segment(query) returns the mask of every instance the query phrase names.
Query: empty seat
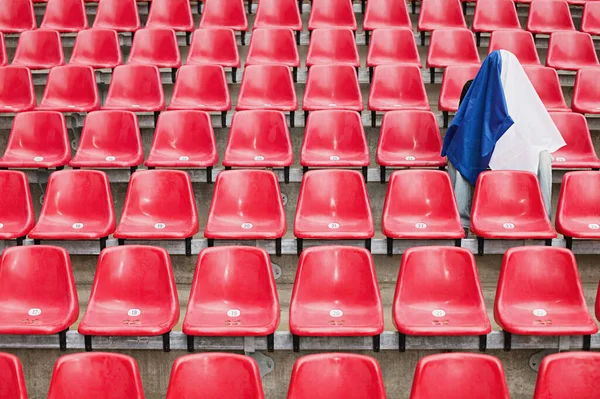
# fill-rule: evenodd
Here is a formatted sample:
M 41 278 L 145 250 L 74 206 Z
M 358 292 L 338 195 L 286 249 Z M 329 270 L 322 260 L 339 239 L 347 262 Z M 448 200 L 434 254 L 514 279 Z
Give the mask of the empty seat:
M 123 63 L 120 47 L 118 34 L 115 30 L 94 28 L 92 29 L 79 31 L 77 35 L 69 64 L 74 65 L 86 65 L 96 69 L 113 68 Z
M 399 28 L 401 29 L 374 29 L 366 60 L 366 65 L 370 70 L 370 78 L 372 78 L 373 68 L 379 65 L 390 64 L 403 64 L 414 65 L 420 68 L 421 63 L 414 36 L 412 29 Z
M 253 26 L 254 29 L 267 28 L 286 28 L 298 32 L 302 31 L 303 26 L 297 1 L 295 0 L 262 0 L 258 2 L 258 7 Z
M 570 110 L 565 101 L 558 75 L 555 69 L 547 67 L 537 66 L 524 66 L 525 71 L 536 92 L 549 112 L 557 112 L 570 111 Z
M 234 30 L 222 28 L 212 28 L 210 29 L 199 29 L 194 31 L 191 44 L 185 64 L 209 64 L 232 68 L 232 81 L 236 83 L 236 71 L 240 66 L 240 57 L 238 51 Z
M 365 31 L 367 44 L 369 44 L 368 36 L 370 31 L 374 31 L 383 28 L 408 28 L 412 30 L 412 25 L 405 0 L 368 0 L 366 7 L 366 11 L 364 15 L 363 30 Z
M 134 36 L 128 60 L 129 64 L 142 64 L 153 65 L 162 68 L 171 68 L 175 69 L 181 67 L 181 58 L 175 30 L 162 28 L 152 28 L 148 29 L 144 28 L 137 31 Z M 175 71 L 173 71 L 172 80 L 175 81 Z
M 143 161 L 144 155 L 140 131 L 136 115 L 128 111 L 113 110 L 115 111 L 99 111 L 88 114 L 85 119 L 78 146 L 77 152 L 68 165 L 74 168 L 131 168 L 133 172 Z
M 204 353 L 178 357 L 173 364 L 166 399 L 217 397 L 223 399 L 237 399 L 242 397 L 248 399 L 264 399 L 264 396 L 260 372 L 257 362 L 250 356 L 228 353 Z
M 63 399 L 67 397 L 78 397 L 90 399 L 145 399 L 139 369 L 134 358 L 121 354 L 101 353 L 78 353 L 60 357 L 55 364 L 49 390 L 48 399 Z
M 546 65 L 555 69 L 566 70 L 578 70 L 585 67 L 599 66 L 598 58 L 591 35 L 586 33 L 578 32 L 562 31 L 564 32 L 555 32 L 550 35 Z
M 49 178 L 44 201 L 38 222 L 28 235 L 38 244 L 43 240 L 100 240 L 100 249 L 104 248 L 107 238 L 115 229 L 115 216 L 108 177 L 104 172 L 89 170 L 66 170 L 52 173 Z
M 36 99 L 31 71 L 27 68 L 23 67 L 6 66 L 8 67 L 0 67 L 0 113 L 13 113 L 31 110 L 36 107 Z
M 473 32 L 476 32 L 478 46 L 481 32 L 492 32 L 505 29 L 521 29 L 520 24 L 515 5 L 513 1 L 509 0 L 504 0 L 500 1 L 494 0 L 478 0 L 476 3 L 472 27 Z
M 119 32 L 134 32 L 141 28 L 141 25 L 136 0 L 101 0 L 98 4 L 94 20 L 93 27 L 95 29 L 112 29 Z
M 430 69 L 431 83 L 434 84 L 434 68 L 444 68 L 451 65 L 476 64 L 480 64 L 480 59 L 473 38 L 472 32 L 466 29 L 441 29 L 432 32 L 431 39 L 426 62 L 426 67 Z
M 162 83 L 159 70 L 156 66 L 130 64 L 116 67 L 113 72 L 107 95 L 103 109 L 113 109 L 128 110 L 134 112 L 144 112 L 153 111 L 157 113 L 165 108 L 165 101 Z
M 581 31 L 593 35 L 600 35 L 600 3 L 592 1 L 586 1 L 583 12 L 581 22 Z
M 360 172 L 349 170 L 335 169 L 312 170 L 303 175 L 296 211 L 294 227 L 294 234 L 297 239 L 297 251 L 299 255 L 302 251 L 304 239 L 318 239 L 341 240 L 347 239 L 358 240 L 365 240 L 365 245 L 370 251 L 371 239 L 374 235 L 373 218 L 371 212 L 370 203 L 364 179 Z
M 536 246 L 511 248 L 504 254 L 495 300 L 494 316 L 496 321 L 504 331 L 504 348 L 508 351 L 511 347 L 511 334 L 551 336 L 570 335 L 588 335 L 598 333 L 598 328 L 589 314 L 577 268 L 575 257 L 571 251 L 565 248 Z
M 595 240 L 600 239 L 600 208 L 598 198 L 598 194 L 600 187 L 600 180 L 597 172 L 588 171 L 566 173 L 563 179 L 557 206 L 556 221 L 556 230 L 565 237 L 567 248 L 572 249 L 573 238 L 580 239 Z
M 542 33 L 543 34 L 550 34 L 557 31 L 571 30 L 575 30 L 568 3 L 566 1 L 558 0 L 536 1 L 531 2 L 529 11 L 526 29 L 534 34 Z
M 31 0 L 0 0 L 0 32 L 10 34 L 23 32 L 28 30 L 32 30 L 36 28 L 36 23 L 33 5 Z
M 574 112 L 596 114 L 600 113 L 600 87 L 597 83 L 600 78 L 600 68 L 585 68 L 579 70 L 576 75 L 571 105 Z
M 62 113 L 51 111 L 36 111 L 19 113 L 15 116 L 4 155 L 0 159 L 0 168 L 63 168 L 71 158 L 71 148 L 65 119 Z
M 357 24 L 354 13 L 352 3 L 347 0 L 312 0 L 311 10 L 308 25 L 308 30 L 310 31 L 320 28 L 347 28 L 356 31 L 357 29 Z
M 600 380 L 600 354 L 596 353 L 578 352 L 570 352 L 546 355 L 541 361 L 534 393 L 534 399 L 543 399 L 547 398 L 564 399 L 572 398 L 585 399 L 592 399 L 598 394 L 596 381 Z
M 449 176 L 446 172 L 433 170 L 404 170 L 393 172 L 390 177 L 383 210 L 382 221 L 382 230 L 387 239 L 387 252 L 391 257 L 393 248 L 393 239 L 452 239 L 457 241 L 458 247 L 464 234 Z
M 421 33 L 421 45 L 424 45 L 424 32 L 428 32 L 443 28 L 467 28 L 459 0 L 422 0 L 417 28 Z
M 305 120 L 308 112 L 321 109 L 344 109 L 362 112 L 363 106 L 362 96 L 355 68 L 350 65 L 315 65 L 309 69 L 302 107 L 305 112 Z
M 300 256 L 290 304 L 289 317 L 290 331 L 293 335 L 293 351 L 300 351 L 300 336 L 373 336 L 373 349 L 379 351 L 379 335 L 383 332 L 384 324 L 383 309 L 372 256 L 366 249 L 340 246 L 320 246 L 306 249 Z
M 438 104 L 438 109 L 443 111 L 443 126 L 448 127 L 449 112 L 456 112 L 459 107 L 460 98 L 466 81 L 473 80 L 479 71 L 481 65 L 475 64 L 469 65 L 451 65 L 446 68 L 443 75 Z
M 200 23 L 199 28 L 203 29 L 216 27 L 221 28 L 227 28 L 236 31 L 241 31 L 241 43 L 245 46 L 245 33 L 248 29 L 248 22 L 246 16 L 243 0 L 204 0 L 205 4 Z
M 64 56 L 60 34 L 56 31 L 40 29 L 22 32 L 19 38 L 18 44 L 13 58 L 12 65 L 23 66 L 33 70 L 40 69 L 47 69 L 64 64 Z
M 119 239 L 120 243 L 124 243 L 125 239 L 143 239 L 147 240 L 164 239 L 186 239 L 186 255 L 191 255 L 191 237 L 199 231 L 198 213 L 190 178 L 186 172 L 173 170 L 152 170 L 150 171 L 138 171 L 131 176 L 120 222 L 113 236 Z
M 568 112 L 560 112 L 558 113 L 550 113 L 551 117 L 566 143 L 566 145 L 552 154 L 554 158 L 553 163 L 553 168 L 562 169 L 573 169 L 584 168 L 600 169 L 600 160 L 597 156 L 592 141 L 586 118 L 580 114 Z
M 168 28 L 177 31 L 181 31 L 188 32 L 188 44 L 189 42 L 189 33 L 194 30 L 194 21 L 189 0 L 152 0 L 147 22 L 145 28 Z
M 500 30 L 498 31 L 492 32 L 489 44 L 489 50 L 488 54 L 496 50 L 506 50 L 514 54 L 520 62 L 522 66 L 534 65 L 535 66 L 541 65 L 532 33 L 522 30 Z
M 199 253 L 182 330 L 188 337 L 188 351 L 194 351 L 194 336 L 268 336 L 268 350 L 273 351 L 274 339 L 273 335 L 279 324 L 280 314 L 278 295 L 270 259 L 266 251 L 260 248 L 243 246 L 227 246 L 204 249 Z
M 294 364 L 288 391 L 287 399 L 362 399 L 366 398 L 373 399 L 386 399 L 386 394 L 380 367 L 378 362 L 372 357 L 357 354 L 345 353 L 326 353 L 309 355 L 300 357 Z
M 100 108 L 100 100 L 94 71 L 92 67 L 80 65 L 66 65 L 52 68 L 49 73 L 43 96 L 40 104 L 36 109 L 64 112 L 88 112 L 96 110 Z
M 0 396 L 4 398 L 19 399 L 27 399 L 28 397 L 21 363 L 18 357 L 12 354 L 6 353 L 0 353 L 0 378 L 3 382 L 0 388 Z
M 0 239 L 5 240 L 16 239 L 18 245 L 22 245 L 25 237 L 33 227 L 35 222 L 35 218 L 31 194 L 27 177 L 25 173 L 18 171 L 0 171 Z
M 79 313 L 78 297 L 70 259 L 66 249 L 49 246 L 20 246 L 5 249 L 0 260 L 0 334 L 48 335 L 59 334 L 59 343 L 61 351 L 66 349 L 66 333 L 70 326 L 77 321 Z
M 450 398 L 508 399 L 510 398 L 502 364 L 497 357 L 487 355 L 467 353 L 447 353 L 427 356 L 423 358 L 417 363 L 411 392 L 410 399 L 433 399 L 438 397 L 442 386 L 445 395 Z
M 83 0 L 48 0 L 43 19 L 40 25 L 40 29 L 52 29 L 64 33 L 76 32 L 88 28 L 88 21 L 85 6 Z
M 300 61 L 293 31 L 287 28 L 278 28 L 260 29 L 253 30 L 251 41 L 246 60 L 245 66 L 258 64 L 267 65 L 284 65 L 293 68 L 293 76 L 295 82 L 297 79 L 297 69 L 300 65 Z M 353 40 L 353 35 L 351 34 Z
M 349 29 L 343 29 L 336 28 L 332 29 L 316 29 L 312 32 L 306 60 L 306 66 L 319 65 L 344 64 L 350 65 L 357 68 L 360 67 L 360 60 L 353 32 Z

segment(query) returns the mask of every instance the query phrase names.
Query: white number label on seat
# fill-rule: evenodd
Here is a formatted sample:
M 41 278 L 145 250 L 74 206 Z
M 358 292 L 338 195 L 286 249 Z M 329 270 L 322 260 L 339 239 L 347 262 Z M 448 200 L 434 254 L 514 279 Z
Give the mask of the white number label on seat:
M 432 315 L 435 317 L 443 317 L 447 314 L 446 313 L 444 310 L 440 309 L 436 309 L 432 311 Z
M 328 158 L 332 161 L 339 161 L 340 159 L 340 157 L 335 155 L 333 155 Z
M 227 316 L 230 317 L 239 317 L 241 315 L 241 311 L 237 309 L 231 309 L 227 311 Z
M 516 226 L 512 223 L 504 223 L 503 226 L 505 229 L 514 229 L 515 227 Z
M 84 226 L 84 224 L 82 223 L 74 223 L 72 226 L 73 229 L 82 229 Z
M 600 225 L 599 224 L 591 223 L 593 224 L 588 224 L 588 228 L 592 229 L 593 230 L 599 229 L 600 227 Z
M 407 156 L 406 155 L 405 160 L 409 161 L 413 161 L 416 160 L 416 157 L 412 156 Z
M 547 313 L 544 309 L 534 309 L 533 312 L 534 315 L 538 317 L 544 317 L 548 314 Z
M 556 158 L 555 158 L 557 162 L 565 162 L 566 160 L 566 158 L 562 157 L 558 157 Z
M 116 159 L 116 157 L 114 156 L 108 156 L 105 158 L 107 162 L 108 160 L 109 162 L 117 160 Z
M 179 159 L 181 161 L 189 161 L 189 157 L 187 156 L 180 156 Z
M 427 225 L 424 223 L 416 223 L 415 226 L 417 229 L 423 229 L 427 228 Z
M 163 229 L 167 226 L 163 223 L 156 223 L 154 226 L 155 229 Z
M 328 228 L 333 229 L 337 229 L 341 226 L 337 223 L 329 223 L 328 226 Z
M 127 313 L 129 317 L 136 317 L 141 315 L 141 310 L 139 309 L 129 309 Z
M 252 229 L 253 227 L 252 223 L 244 223 L 240 226 L 244 229 Z
M 40 162 L 44 160 L 45 159 L 41 156 L 37 156 L 32 159 L 36 162 Z
M 37 316 L 41 315 L 42 312 L 41 309 L 37 308 L 31 308 L 30 310 L 29 308 L 28 315 L 31 316 Z
M 343 311 L 338 309 L 334 309 L 330 311 L 329 314 L 332 317 L 336 317 L 334 318 L 342 317 L 343 315 Z
M 265 159 L 264 156 L 255 156 L 254 159 L 256 161 L 263 161 Z

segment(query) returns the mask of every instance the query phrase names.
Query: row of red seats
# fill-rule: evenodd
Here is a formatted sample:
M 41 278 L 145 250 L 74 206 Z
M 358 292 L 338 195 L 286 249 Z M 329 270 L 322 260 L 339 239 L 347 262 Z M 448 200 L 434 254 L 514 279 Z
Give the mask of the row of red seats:
M 378 362 L 372 357 L 354 354 L 331 353 L 307 355 L 298 359 L 293 366 L 287 399 L 387 399 L 381 368 Z M 417 363 L 409 399 L 438 399 L 441 386 L 447 398 L 510 399 L 503 366 L 498 358 L 482 354 L 452 353 L 425 356 Z M 265 399 L 259 367 L 252 357 L 235 354 L 206 353 L 179 357 L 173 363 L 166 399 L 175 399 L 196 397 L 230 399 Z M 80 353 L 60 357 L 55 364 L 49 390 L 48 399 L 83 397 L 90 399 L 145 399 L 139 368 L 134 358 L 122 354 L 106 353 Z M 533 399 L 571 399 L 596 399 L 597 387 L 596 382 L 600 377 L 600 355 L 596 353 L 569 352 L 545 356 L 540 365 Z M 4 383 L 0 390 L 5 398 L 28 399 L 21 362 L 16 356 L 0 352 L 0 375 Z
M 289 322 L 294 351 L 300 351 L 300 337 L 329 336 L 373 336 L 375 351 L 379 351 L 379 335 L 384 331 L 384 313 L 372 255 L 365 249 L 340 246 L 323 246 L 306 249 L 300 257 L 290 303 Z M 163 336 L 164 350 L 170 350 L 169 334 L 179 320 L 180 309 L 170 258 L 165 248 L 132 245 L 105 249 L 100 254 L 88 305 L 78 328 L 79 333 L 85 336 L 85 349 L 92 351 L 92 336 Z M 237 246 L 203 249 L 199 254 L 182 331 L 188 336 L 188 351 L 195 351 L 194 336 L 267 336 L 267 349 L 274 350 L 273 335 L 280 323 L 280 305 L 269 256 L 263 248 Z M 392 310 L 394 324 L 400 333 L 400 351 L 406 350 L 406 336 L 480 336 L 480 350 L 486 350 L 486 335 L 492 331 L 486 309 L 473 254 L 468 249 L 448 247 L 418 247 L 407 250 L 402 258 Z M 510 349 L 511 334 L 544 336 L 585 335 L 588 342 L 583 347 L 589 350 L 589 336 L 599 331 L 588 312 L 573 253 L 565 248 L 521 247 L 508 250 L 504 256 L 495 300 L 494 315 L 505 334 L 505 348 Z M 59 334 L 61 350 L 66 348 L 66 332 L 79 316 L 78 297 L 67 250 L 49 245 L 6 248 L 0 261 L 0 334 Z M 595 315 L 600 319 L 600 289 Z

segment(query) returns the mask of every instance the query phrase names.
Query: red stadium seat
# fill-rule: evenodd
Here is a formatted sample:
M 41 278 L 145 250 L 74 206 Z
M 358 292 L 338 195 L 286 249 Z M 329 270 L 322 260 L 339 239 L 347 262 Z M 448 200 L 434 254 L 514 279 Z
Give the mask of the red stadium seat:
M 236 31 L 241 31 L 241 43 L 245 46 L 245 34 L 248 29 L 248 22 L 246 16 L 243 0 L 204 0 L 205 4 L 204 9 L 200 23 L 199 28 L 203 29 L 208 28 L 227 28 Z
M 222 164 L 227 169 L 235 167 L 249 168 L 253 167 L 266 168 L 284 168 L 285 183 L 289 183 L 289 168 L 293 162 L 293 150 L 290 136 L 287 126 L 285 116 L 281 111 L 265 110 L 249 110 L 236 112 L 233 117 Z
M 31 195 L 28 180 L 25 173 L 18 171 L 0 171 L 0 239 L 5 240 L 16 239 L 18 245 L 22 245 L 25 237 L 33 227 L 35 222 L 35 218 Z
M 141 28 L 141 25 L 136 0 L 103 0 L 98 3 L 96 14 L 93 25 L 93 29 L 112 29 L 121 32 L 134 32 Z
M 6 49 L 6 47 L 4 39 L 4 35 L 1 31 L 0 34 L 0 67 L 2 67 L 8 65 L 8 57 Z
M 128 64 L 116 67 L 113 72 L 112 77 L 103 109 L 113 109 L 126 110 L 134 112 L 155 112 L 155 121 L 157 113 L 165 108 L 165 100 L 162 83 L 159 70 L 156 66 Z
M 445 68 L 451 65 L 479 64 L 480 60 L 473 36 L 471 31 L 464 29 L 441 29 L 432 32 L 430 44 L 426 62 L 426 67 L 430 69 L 431 84 L 435 83 L 435 68 Z
M 365 133 L 360 115 L 354 111 L 342 110 L 322 110 L 313 112 L 308 116 L 300 157 L 300 162 L 305 173 L 311 167 L 333 168 L 340 167 L 361 167 L 366 182 L 370 156 Z
M 278 28 L 260 29 L 253 30 L 245 65 L 283 65 L 293 68 L 293 75 L 294 83 L 297 79 L 297 70 L 300 65 L 300 60 L 297 47 L 294 38 L 294 34 L 292 30 L 285 28 Z M 351 35 L 353 42 L 355 37 Z
M 347 0 L 312 0 L 312 3 L 308 26 L 309 31 L 320 28 L 347 28 L 356 31 L 357 29 L 357 24 L 354 13 L 352 3 Z
M 173 170 L 153 170 L 149 171 L 138 171 L 131 176 L 120 222 L 113 236 L 119 239 L 119 244 L 124 244 L 125 239 L 143 239 L 147 240 L 164 239 L 185 239 L 186 245 L 186 255 L 191 256 L 191 237 L 199 231 L 198 213 L 190 178 L 186 172 Z
M 368 101 L 368 107 L 371 111 L 371 126 L 376 127 L 376 111 L 407 110 L 429 110 L 430 108 L 420 68 L 413 65 L 382 65 L 375 68 Z
M 352 240 L 365 240 L 365 247 L 370 250 L 371 244 L 371 239 L 374 235 L 373 219 L 368 195 L 364 178 L 359 171 L 335 169 L 312 170 L 303 175 L 296 211 L 294 227 L 294 234 L 297 239 L 297 251 L 298 255 L 302 252 L 304 239 Z
M 553 68 L 538 66 L 524 66 L 524 69 L 530 81 L 544 105 L 549 112 L 559 112 L 570 111 L 570 110 L 565 101 L 557 72 Z
M 0 386 L 0 397 L 15 399 L 27 399 L 28 397 L 22 366 L 18 357 L 12 354 L 6 353 L 0 353 L 0 379 L 4 382 Z
M 320 246 L 306 249 L 300 256 L 290 304 L 289 317 L 290 331 L 293 338 L 293 350 L 297 353 L 300 349 L 300 336 L 373 336 L 373 349 L 378 353 L 380 346 L 380 336 L 384 328 L 384 319 L 383 308 L 372 256 L 366 249 L 341 246 Z M 329 289 L 322 289 L 325 284 Z
M 584 347 L 590 345 L 585 343 L 589 336 L 598 332 L 598 328 L 589 314 L 577 268 L 575 257 L 571 251 L 565 248 L 536 246 L 511 248 L 504 254 L 495 300 L 494 316 L 496 321 L 504 331 L 504 349 L 511 350 L 511 334 L 544 336 L 577 335 L 584 335 Z
M 79 65 L 66 65 L 52 68 L 49 73 L 46 85 L 42 99 L 37 109 L 64 112 L 90 112 L 100 108 L 100 100 L 94 71 L 92 67 Z
M 178 357 L 173 364 L 166 399 L 196 398 L 209 397 L 224 399 L 237 399 L 241 398 L 252 399 L 264 399 L 261 377 L 257 362 L 250 356 L 228 353 L 204 353 Z
M 163 336 L 163 350 L 170 351 L 169 339 L 170 331 L 178 323 L 180 311 L 175 281 L 168 252 L 164 248 L 138 245 L 107 248 L 100 253 L 87 309 L 79 325 L 78 332 L 85 336 L 86 351 L 92 351 L 92 336 Z
M 414 65 L 420 68 L 421 62 L 412 29 L 378 29 L 374 30 L 371 39 L 366 60 L 366 66 L 369 67 L 370 79 L 372 81 L 373 68 L 380 65 L 391 64 L 403 64 Z
M 37 223 L 28 235 L 37 245 L 42 240 L 100 240 L 100 249 L 104 248 L 106 244 L 106 238 L 115 231 L 115 215 L 108 176 L 104 172 L 91 170 L 66 170 L 52 173 L 49 178 L 41 213 Z
M 366 398 L 373 399 L 386 399 L 386 394 L 380 367 L 378 362 L 372 357 L 357 354 L 345 353 L 325 353 L 302 356 L 295 362 L 288 391 L 287 399 L 362 399 Z
M 535 42 L 532 34 L 529 32 L 521 30 L 501 30 L 492 32 L 489 44 L 489 50 L 488 54 L 494 51 L 503 49 L 509 51 L 515 55 L 523 67 L 524 66 L 537 66 L 541 65 L 537 52 Z
M 597 156 L 592 142 L 590 133 L 586 119 L 583 115 L 569 112 L 550 113 L 550 114 L 556 126 L 561 134 L 567 145 L 561 148 L 552 154 L 554 158 L 553 164 L 553 168 L 558 169 L 585 169 L 589 168 L 596 169 L 600 169 L 600 160 Z
M 422 0 L 418 23 L 417 30 L 421 32 L 421 45 L 425 46 L 425 32 L 429 32 L 444 28 L 467 28 L 459 0 Z
M 0 0 L 0 32 L 10 34 L 24 32 L 24 31 L 36 29 L 36 23 L 33 5 L 30 0 Z
M 99 168 L 103 169 L 114 168 L 131 168 L 132 173 L 144 161 L 144 155 L 140 130 L 136 115 L 128 111 L 113 110 L 115 111 L 99 111 L 88 114 L 85 119 L 77 152 L 69 164 L 72 168 Z
M 354 33 L 349 29 L 331 28 L 333 29 L 316 29 L 312 32 L 305 65 L 309 68 L 314 65 L 322 65 L 345 64 L 350 65 L 356 68 L 360 67 L 360 60 L 357 47 L 355 41 Z
M 55 66 L 59 66 L 65 63 L 61 39 L 60 34 L 56 31 L 40 29 L 22 32 L 19 38 L 18 44 L 13 58 L 12 65 L 26 67 L 33 70 L 42 69 L 49 69 Z M 5 46 L 2 43 L 0 47 Z
M 552 68 L 562 70 L 578 70 L 585 67 L 589 67 L 600 66 L 592 38 L 590 34 L 574 31 L 553 32 L 550 37 L 546 65 Z
M 182 328 L 183 332 L 188 336 L 188 351 L 194 351 L 194 336 L 267 336 L 268 350 L 274 351 L 274 333 L 280 322 L 280 309 L 277 290 L 269 256 L 264 249 L 244 246 L 226 246 L 205 249 L 200 252 L 197 262 L 186 314 Z
M 547 243 L 556 237 L 556 233 L 552 227 L 546 211 L 536 175 L 530 172 L 518 171 L 501 171 L 497 170 L 482 172 L 478 177 L 473 200 L 473 205 L 471 213 L 471 231 L 478 237 L 478 254 L 483 255 L 484 239 L 546 239 Z
M 380 166 L 380 181 L 384 184 L 386 176 L 386 167 L 398 167 L 402 168 L 419 167 L 435 167 L 444 168 L 447 163 L 446 158 L 440 155 L 442 147 L 440 131 L 434 114 L 430 111 L 408 110 L 399 110 L 386 112 L 383 117 L 376 155 L 377 162 Z
M 254 29 L 267 28 L 286 28 L 297 32 L 297 38 L 299 38 L 299 33 L 303 28 L 301 17 L 296 0 L 260 0 L 258 3 L 258 7 L 253 27 Z
M 93 399 L 145 399 L 139 369 L 134 358 L 121 354 L 100 352 L 98 353 L 78 353 L 60 357 L 55 364 L 50 385 L 48 399 L 80 398 Z
M 480 335 L 480 350 L 486 350 L 486 335 L 491 332 L 491 325 L 487 314 L 474 256 L 468 249 L 447 247 L 415 247 L 405 251 L 402 257 L 393 304 L 393 321 L 400 334 L 400 351 L 406 350 L 406 335 L 419 336 L 443 336 Z
M 69 255 L 65 249 L 51 246 L 27 246 L 7 248 L 3 253 L 0 262 L 0 334 L 49 335 L 59 334 L 59 344 L 61 350 L 66 350 L 66 333 L 70 326 L 77 321 L 79 310 L 78 298 Z
M 427 356 L 423 358 L 417 363 L 411 392 L 410 399 L 431 399 L 438 398 L 442 387 L 445 397 L 452 398 L 505 399 L 510 399 L 503 367 L 500 361 L 497 357 L 487 355 L 467 353 L 446 353 Z
M 366 11 L 364 15 L 363 29 L 366 36 L 366 44 L 369 45 L 369 32 L 384 28 L 407 28 L 412 30 L 412 23 L 408 12 L 407 5 L 405 0 L 368 0 L 366 7 Z
M 293 82 L 292 75 L 287 66 L 281 65 L 252 65 L 245 66 L 241 85 L 236 105 L 236 111 L 259 109 L 268 109 L 290 112 L 290 126 L 294 128 L 295 111 L 298 106 L 295 89 Z
M 169 168 L 207 168 L 207 182 L 212 182 L 212 167 L 218 162 L 218 153 L 210 115 L 206 112 L 190 110 L 182 110 L 178 111 L 165 111 L 160 114 L 156 127 L 150 152 L 144 165 L 150 169 L 158 167 Z
M 9 138 L 4 155 L 0 159 L 0 168 L 36 169 L 41 168 L 63 168 L 71 158 L 71 148 L 65 118 L 62 113 L 51 111 L 40 111 L 19 113 L 15 116 Z
M 443 126 L 444 128 L 448 127 L 449 112 L 456 112 L 458 109 L 461 95 L 463 88 L 467 81 L 474 79 L 480 69 L 480 65 L 476 64 L 469 65 L 451 65 L 446 68 L 443 75 L 438 104 L 438 109 L 443 111 Z
M 585 68 L 579 70 L 576 76 L 572 98 L 572 108 L 574 112 L 594 114 L 600 114 L 600 88 L 597 84 L 600 78 L 600 68 Z
M 581 31 L 596 36 L 600 35 L 600 3 L 592 1 L 586 1 L 583 12 L 581 22 Z
M 390 257 L 393 253 L 393 239 L 444 240 L 442 239 L 455 240 L 458 247 L 465 234 L 460 219 L 449 176 L 446 172 L 433 170 L 418 170 L 405 170 L 393 172 L 390 177 L 382 215 L 382 231 L 387 238 L 387 253 Z
M 575 30 L 568 3 L 561 0 L 533 1 L 530 6 L 527 23 L 527 30 L 534 34 L 550 34 L 557 31 Z
M 172 68 L 172 81 L 175 82 L 175 77 L 176 69 L 181 66 L 181 58 L 175 30 L 162 28 L 152 28 L 148 29 L 144 28 L 137 31 L 134 36 L 128 60 L 128 64 L 140 64 L 153 65 L 159 68 Z
M 6 67 L 0 67 L 0 113 L 13 113 L 33 110 L 36 106 L 36 99 L 31 71 L 27 68 L 23 67 L 18 67 L 8 66 Z
M 509 0 L 504 0 L 500 1 L 494 0 L 478 0 L 476 3 L 472 26 L 472 30 L 476 33 L 477 45 L 480 46 L 480 37 L 481 32 L 491 32 L 508 29 L 515 29 L 517 30 L 521 28 L 515 5 L 513 1 Z
M 40 25 L 40 29 L 50 29 L 65 33 L 76 32 L 88 28 L 88 21 L 85 6 L 83 0 L 49 0 L 46 4 L 46 8 L 43 19 Z
M 187 32 L 186 42 L 189 46 L 189 37 L 194 28 L 194 21 L 189 0 L 152 0 L 150 10 L 145 28 L 168 28 L 177 31 Z
M 597 384 L 594 382 L 600 380 L 600 354 L 596 353 L 578 352 L 570 352 L 547 355 L 543 358 L 539 370 L 534 395 L 534 399 L 544 399 L 548 398 L 559 399 L 577 398 L 580 399 L 592 399 L 597 396 Z
M 235 34 L 233 30 L 221 28 L 215 28 L 211 29 L 199 29 L 194 31 L 191 44 L 186 62 L 186 65 L 206 64 L 218 65 L 232 68 L 232 78 L 233 84 L 237 82 L 236 75 L 236 71 L 240 66 L 240 57 L 238 51 Z
M 119 37 L 116 31 L 104 29 L 95 28 L 93 29 L 80 31 L 77 35 L 69 64 L 74 65 L 86 65 L 96 69 L 111 68 L 115 68 L 123 63 L 119 41 Z

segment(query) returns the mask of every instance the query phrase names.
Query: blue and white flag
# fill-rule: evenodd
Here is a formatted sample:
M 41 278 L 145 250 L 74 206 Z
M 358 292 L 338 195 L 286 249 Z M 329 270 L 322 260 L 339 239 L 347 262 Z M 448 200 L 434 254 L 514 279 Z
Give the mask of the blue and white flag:
M 459 108 L 445 136 L 441 156 L 447 156 L 452 165 L 474 186 L 478 175 L 489 167 L 494 170 L 518 170 L 529 171 L 537 174 L 540 152 L 546 150 L 552 153 L 566 144 L 528 78 L 517 58 L 510 51 L 498 50 L 493 52 L 486 58 Z

